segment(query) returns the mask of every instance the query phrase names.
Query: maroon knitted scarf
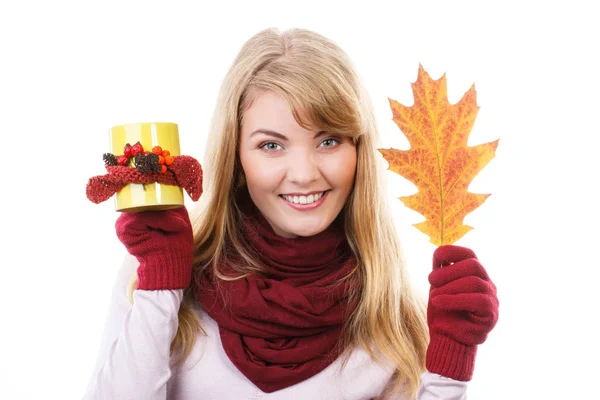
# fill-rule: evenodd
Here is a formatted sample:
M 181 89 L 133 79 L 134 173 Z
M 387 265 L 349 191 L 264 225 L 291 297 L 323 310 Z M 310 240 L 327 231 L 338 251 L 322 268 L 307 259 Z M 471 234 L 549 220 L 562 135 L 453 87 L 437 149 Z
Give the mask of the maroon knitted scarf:
M 275 234 L 268 222 L 246 196 L 241 208 L 245 209 L 243 226 L 248 249 L 258 255 L 264 266 L 264 275 L 253 274 L 245 278 L 232 281 L 220 280 L 211 274 L 201 277 L 197 291 L 199 304 L 219 325 L 221 340 L 225 351 L 232 363 L 251 381 L 264 392 L 270 393 L 290 386 L 307 379 L 322 371 L 337 358 L 342 350 L 338 344 L 343 325 L 357 305 L 349 303 L 347 295 L 350 290 L 356 290 L 356 279 L 351 278 L 338 285 L 333 283 L 351 272 L 356 264 L 345 237 L 342 218 L 338 217 L 326 230 L 312 237 L 284 238 Z M 229 276 L 238 276 L 232 266 L 235 261 L 227 261 L 219 270 Z

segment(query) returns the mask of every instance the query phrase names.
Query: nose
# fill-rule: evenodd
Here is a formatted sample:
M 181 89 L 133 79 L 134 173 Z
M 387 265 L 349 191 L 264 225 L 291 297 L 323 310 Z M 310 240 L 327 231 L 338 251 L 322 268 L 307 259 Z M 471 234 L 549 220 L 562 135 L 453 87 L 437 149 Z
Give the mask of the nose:
M 317 180 L 320 176 L 318 161 L 311 151 L 300 151 L 293 155 L 295 156 L 289 158 L 289 162 L 287 168 L 287 179 L 290 181 L 302 186 L 305 186 Z

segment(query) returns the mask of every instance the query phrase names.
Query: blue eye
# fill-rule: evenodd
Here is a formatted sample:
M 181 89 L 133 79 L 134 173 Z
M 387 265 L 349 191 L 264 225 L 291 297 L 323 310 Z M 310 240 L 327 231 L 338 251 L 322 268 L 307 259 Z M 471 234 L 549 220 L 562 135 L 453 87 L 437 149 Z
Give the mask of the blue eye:
M 333 147 L 335 143 L 340 144 L 341 142 L 341 141 L 335 138 L 328 138 L 324 140 L 322 140 L 324 141 L 320 144 L 331 143 L 330 145 L 326 145 L 323 147 Z
M 278 143 L 274 142 L 267 142 L 262 144 L 258 147 L 261 149 L 265 149 L 269 151 L 277 150 L 278 149 L 273 146 L 280 146 Z

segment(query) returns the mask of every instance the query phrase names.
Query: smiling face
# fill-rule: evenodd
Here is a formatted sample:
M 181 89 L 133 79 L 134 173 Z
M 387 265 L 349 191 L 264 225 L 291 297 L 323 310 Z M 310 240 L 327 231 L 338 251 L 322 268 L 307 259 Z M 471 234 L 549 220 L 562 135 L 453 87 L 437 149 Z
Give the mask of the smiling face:
M 284 98 L 273 92 L 264 92 L 255 99 L 252 105 L 244 114 L 242 121 L 239 148 L 239 153 L 249 193 L 254 203 L 277 234 L 284 237 L 312 236 L 326 229 L 336 218 L 344 206 L 353 186 L 357 160 L 356 148 L 351 138 L 329 134 L 323 131 L 306 130 L 297 123 L 288 104 Z

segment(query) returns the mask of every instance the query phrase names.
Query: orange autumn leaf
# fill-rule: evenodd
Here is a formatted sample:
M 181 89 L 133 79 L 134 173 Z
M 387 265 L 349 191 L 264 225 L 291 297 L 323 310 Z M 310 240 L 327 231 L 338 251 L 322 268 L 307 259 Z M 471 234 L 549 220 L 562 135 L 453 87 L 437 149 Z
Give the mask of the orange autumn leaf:
M 473 85 L 458 103 L 453 105 L 448 102 L 445 73 L 439 80 L 433 80 L 419 64 L 418 77 L 412 88 L 415 100 L 413 106 L 408 107 L 389 99 L 394 121 L 410 142 L 410 150 L 386 149 L 378 149 L 389 164 L 388 169 L 404 177 L 417 186 L 418 193 L 398 198 L 408 207 L 422 214 L 426 220 L 413 225 L 431 238 L 430 242 L 438 246 L 452 244 L 473 228 L 463 224 L 464 217 L 483 203 L 490 194 L 475 194 L 468 191 L 468 186 L 475 176 L 494 158 L 498 140 L 470 147 L 466 145 L 479 108 L 476 103 L 476 93 Z

